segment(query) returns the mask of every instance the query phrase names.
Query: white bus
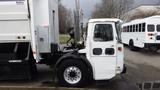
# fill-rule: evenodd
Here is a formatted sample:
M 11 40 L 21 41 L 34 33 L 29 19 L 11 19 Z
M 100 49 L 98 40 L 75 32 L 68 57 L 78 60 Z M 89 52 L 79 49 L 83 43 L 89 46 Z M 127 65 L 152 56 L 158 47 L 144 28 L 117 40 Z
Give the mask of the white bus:
M 122 42 L 125 44 L 129 45 L 130 49 L 134 51 L 139 49 L 140 48 L 147 48 L 152 51 L 156 51 L 160 49 L 160 16 L 152 16 L 147 18 L 134 20 L 133 21 L 126 23 L 125 22 L 122 26 L 123 29 L 122 30 L 121 38 L 122 36 Z

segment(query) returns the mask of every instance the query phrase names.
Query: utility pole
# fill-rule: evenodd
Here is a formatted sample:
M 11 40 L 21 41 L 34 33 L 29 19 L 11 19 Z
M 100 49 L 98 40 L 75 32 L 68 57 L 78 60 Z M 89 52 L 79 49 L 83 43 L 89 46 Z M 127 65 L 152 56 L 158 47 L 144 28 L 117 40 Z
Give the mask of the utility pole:
M 75 29 L 74 27 L 75 33 L 75 41 L 76 43 L 80 41 L 80 4 L 79 0 L 75 0 L 76 9 L 74 13 L 75 25 Z

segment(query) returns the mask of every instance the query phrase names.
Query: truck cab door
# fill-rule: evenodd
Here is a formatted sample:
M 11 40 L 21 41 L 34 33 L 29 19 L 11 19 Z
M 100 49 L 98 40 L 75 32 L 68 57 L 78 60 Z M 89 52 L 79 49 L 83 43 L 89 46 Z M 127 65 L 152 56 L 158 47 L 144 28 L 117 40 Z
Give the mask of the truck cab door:
M 92 32 L 93 36 L 92 34 L 93 39 L 92 39 L 90 44 L 91 48 L 90 52 L 91 56 L 92 64 L 95 66 L 93 67 L 95 71 L 94 76 L 95 80 L 100 80 L 109 79 L 115 76 L 116 64 L 116 53 L 117 55 L 116 48 L 116 42 L 117 44 L 115 37 L 115 33 L 116 33 L 115 29 L 114 25 L 115 27 L 114 23 L 97 23 L 99 24 L 95 24 L 94 23 Z

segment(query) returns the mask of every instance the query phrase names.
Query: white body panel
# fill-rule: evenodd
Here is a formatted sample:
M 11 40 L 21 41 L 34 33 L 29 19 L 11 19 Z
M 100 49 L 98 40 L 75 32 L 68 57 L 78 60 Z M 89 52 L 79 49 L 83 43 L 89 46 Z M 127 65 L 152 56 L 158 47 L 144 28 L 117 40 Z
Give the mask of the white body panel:
M 119 46 L 122 50 L 123 48 L 123 45 L 118 43 L 116 39 L 117 35 L 115 26 L 115 22 L 119 21 L 117 20 L 119 19 L 92 19 L 89 21 L 88 28 L 88 34 L 86 42 L 86 48 L 82 50 L 79 51 L 79 53 L 86 53 L 87 58 L 91 64 L 92 65 L 93 73 L 93 78 L 96 80 L 107 80 L 112 78 L 116 76 L 116 74 L 120 74 L 121 73 L 123 69 L 124 61 L 123 50 L 122 51 L 118 51 L 117 47 L 118 48 Z M 99 25 L 97 24 L 107 24 L 112 25 L 113 29 L 113 40 L 109 41 L 102 42 L 98 42 L 93 39 L 95 30 L 95 25 Z M 102 50 L 102 54 L 98 55 L 93 54 L 94 52 L 93 50 L 97 48 L 101 48 Z M 114 53 L 110 55 L 105 53 L 105 50 L 108 48 L 110 48 L 114 50 Z
M 59 35 L 58 9 L 58 0 L 17 0 L 12 0 L 10 1 L 0 1 L 0 43 L 7 43 L 26 42 L 31 42 L 32 48 L 33 53 L 35 58 L 37 61 L 38 62 L 40 58 L 40 53 L 51 53 L 51 44 L 58 44 L 59 42 Z
M 27 20 L 20 21 L 16 20 L 18 21 L 0 21 L 0 26 L 1 30 L 0 37 L 0 43 L 7 42 L 27 42 L 31 40 L 31 36 L 30 32 L 29 23 Z M 22 30 L 23 28 L 23 32 Z M 18 38 L 19 37 L 21 38 Z
M 41 34 L 39 35 L 33 36 L 35 40 L 31 41 L 36 43 L 35 44 L 34 46 L 36 46 L 40 49 L 36 49 L 37 54 L 40 53 L 51 53 L 51 43 L 53 43 L 58 44 L 59 42 L 59 29 L 58 25 L 59 27 L 58 20 L 58 0 L 30 0 L 30 4 L 31 3 L 33 7 L 30 8 L 32 8 L 31 11 L 32 17 L 31 15 L 32 19 L 31 20 L 33 24 L 32 25 L 32 29 L 35 29 L 32 31 L 36 31 L 38 33 L 45 33 L 48 35 L 45 35 L 49 37 L 43 37 L 45 36 Z M 48 42 L 47 43 L 43 42 L 43 43 L 41 43 L 40 38 L 42 38 L 46 40 L 47 38 L 48 40 Z M 48 33 L 46 33 L 46 29 L 44 28 L 48 28 Z M 43 50 L 41 49 L 39 48 L 43 48 Z M 37 45 L 40 44 L 42 45 Z M 42 44 L 44 43 L 46 44 Z M 41 30 L 38 30 L 39 29 Z M 42 30 L 43 29 L 45 30 Z M 44 48 L 45 47 L 47 48 Z
M 49 28 L 47 27 L 38 27 L 37 37 L 39 38 L 38 46 L 39 48 L 39 52 L 46 52 L 50 51 L 49 37 Z
M 27 3 L 26 1 L 21 2 L 11 1 L 1 1 L 0 4 L 0 29 L 1 27 L 0 32 L 0 43 L 13 42 L 27 42 L 31 40 L 30 25 L 28 18 L 28 14 Z
M 134 20 L 130 22 L 123 24 L 122 28 L 123 26 L 122 36 L 121 34 L 122 40 L 122 42 L 125 44 L 129 45 L 129 41 L 132 40 L 133 40 L 134 44 L 134 46 L 142 48 L 144 48 L 146 43 L 149 44 L 160 44 L 160 40 L 157 40 L 156 37 L 159 36 L 160 36 L 160 32 L 157 31 L 157 25 L 160 25 L 160 16 L 154 16 L 150 17 L 142 19 Z M 136 25 L 141 24 L 144 23 L 145 23 L 145 30 L 142 32 L 143 31 L 139 32 L 140 29 L 138 25 L 138 29 L 135 30 L 136 31 L 132 32 L 125 31 L 126 29 L 123 28 L 125 27 L 133 25 Z M 148 29 L 148 25 L 154 25 L 155 28 L 153 32 L 149 32 Z M 149 34 L 154 34 L 151 36 L 147 35 Z M 136 30 L 137 30 L 139 31 L 137 32 Z M 142 31 L 142 26 L 141 29 Z

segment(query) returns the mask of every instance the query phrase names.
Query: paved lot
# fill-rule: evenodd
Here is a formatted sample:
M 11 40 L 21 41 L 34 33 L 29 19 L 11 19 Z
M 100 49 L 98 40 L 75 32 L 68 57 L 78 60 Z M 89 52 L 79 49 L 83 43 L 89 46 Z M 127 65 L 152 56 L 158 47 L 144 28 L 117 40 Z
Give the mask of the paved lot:
M 125 62 L 127 66 L 128 69 L 126 74 L 124 75 L 118 76 L 108 82 L 105 81 L 101 82 L 92 82 L 94 83 L 90 85 L 85 88 L 61 88 L 55 83 L 51 81 L 52 79 L 52 75 L 53 75 L 52 71 L 48 66 L 44 65 L 39 65 L 38 68 L 39 74 L 38 79 L 37 79 L 30 81 L 0 81 L 0 90 L 12 90 L 12 89 L 5 89 L 3 88 L 6 87 L 13 88 L 13 89 L 14 90 L 27 90 L 21 88 L 26 88 L 34 90 L 42 90 L 40 89 L 47 90 L 54 90 L 58 89 L 65 90 L 67 89 L 72 90 L 95 90 L 143 90 L 143 88 L 151 88 L 147 90 L 160 90 L 160 52 L 154 53 L 150 52 L 146 50 L 142 50 L 135 52 L 129 50 L 128 47 L 125 47 Z M 18 85 L 18 89 L 17 87 Z M 2 87 L 3 89 L 1 89 Z M 139 89 L 140 88 L 142 89 Z
M 146 85 L 146 83 L 152 84 L 151 86 L 151 90 L 160 90 L 160 84 L 159 86 L 160 81 L 160 53 L 159 51 L 155 53 L 156 52 L 150 52 L 147 50 L 145 50 L 143 49 L 137 52 L 130 51 L 126 46 L 125 53 L 125 62 L 128 68 L 128 70 L 127 74 L 124 75 L 125 80 L 126 80 L 132 84 L 134 84 L 141 87 L 145 85 Z M 155 87 L 155 83 L 159 84 L 158 85 L 157 87 Z M 149 84 L 148 86 L 150 86 Z

